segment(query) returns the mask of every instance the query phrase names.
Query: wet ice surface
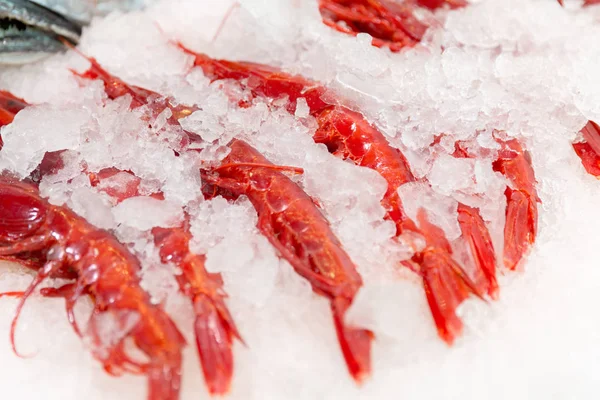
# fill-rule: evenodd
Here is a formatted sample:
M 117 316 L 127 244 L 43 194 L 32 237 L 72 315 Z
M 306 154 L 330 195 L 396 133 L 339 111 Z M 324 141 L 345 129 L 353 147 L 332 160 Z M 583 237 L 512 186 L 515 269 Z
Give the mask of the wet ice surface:
M 143 12 L 97 18 L 83 36 L 81 49 L 129 83 L 145 86 L 202 109 L 184 121 L 186 128 L 217 144 L 200 153 L 175 157 L 163 140 L 176 148 L 180 131 L 165 124 L 166 115 L 149 121 L 146 109 L 128 112 L 128 99 L 107 102 L 98 83 L 79 84 L 67 68 L 86 69 L 87 63 L 76 54 L 58 55 L 42 63 L 0 73 L 0 85 L 37 106 L 18 115 L 14 123 L 1 131 L 6 145 L 0 155 L 0 166 L 26 176 L 47 151 L 68 148 L 64 170 L 44 180 L 40 190 L 56 204 L 65 203 L 100 227 L 112 229 L 144 259 L 144 284 L 158 302 L 162 300 L 191 343 L 191 308 L 177 292 L 170 271 L 160 266 L 146 229 L 153 224 L 168 226 L 179 218 L 184 204 L 193 217 L 194 250 L 207 255 L 207 270 L 223 273 L 229 306 L 248 347 L 235 344 L 236 369 L 230 399 L 513 398 L 592 398 L 598 386 L 600 323 L 595 306 L 600 300 L 600 270 L 597 266 L 596 226 L 600 219 L 600 183 L 585 173 L 570 144 L 587 119 L 600 119 L 600 8 L 562 10 L 554 1 L 487 0 L 460 11 L 436 13 L 439 28 L 430 30 L 423 45 L 397 55 L 371 47 L 369 37 L 348 38 L 322 25 L 313 2 L 243 0 L 220 30 L 215 21 L 229 8 L 211 8 L 211 1 L 163 0 Z M 522 139 L 531 152 L 541 200 L 538 242 L 518 273 L 500 272 L 500 301 L 485 304 L 471 300 L 462 308 L 467 331 L 451 349 L 438 339 L 420 286 L 414 277 L 394 266 L 409 253 L 390 241 L 393 231 L 378 204 L 386 185 L 376 174 L 335 159 L 309 138 L 315 124 L 301 105 L 294 116 L 259 103 L 241 112 L 218 85 L 210 85 L 199 70 L 190 70 L 192 60 L 168 42 L 167 36 L 217 57 L 269 63 L 323 81 L 367 115 L 407 155 L 417 176 L 427 178 L 432 185 L 414 184 L 401 189 L 409 213 L 424 203 L 451 240 L 460 236 L 451 207 L 458 201 L 480 207 L 497 245 L 501 249 L 505 180 L 490 169 L 495 147 L 490 134 L 495 128 Z M 222 145 L 236 135 L 249 141 L 275 163 L 304 167 L 306 174 L 294 178 L 318 202 L 366 281 L 348 318 L 374 330 L 373 375 L 360 389 L 349 378 L 337 344 L 326 300 L 313 294 L 307 282 L 297 276 L 255 229 L 256 216 L 248 200 L 198 202 L 199 188 L 194 165 L 224 157 Z M 107 376 L 68 326 L 62 301 L 33 297 L 23 313 L 16 340 L 21 351 L 34 357 L 20 360 L 9 350 L 8 331 L 16 300 L 0 298 L 0 383 L 6 396 L 35 400 L 44 387 L 44 398 L 145 398 L 145 378 L 126 376 L 117 379 Z M 120 204 L 91 186 L 81 172 L 83 161 L 90 172 L 113 166 L 143 177 L 142 195 L 162 190 L 167 202 L 147 216 L 134 212 L 141 207 L 157 207 L 156 201 L 135 199 Z M 195 350 L 190 344 L 185 355 L 183 399 L 207 398 Z M 32 277 L 20 268 L 3 264 L 0 274 L 0 291 L 24 289 Z M 451 159 L 454 140 L 476 140 L 477 160 Z M 442 133 L 450 137 L 431 147 L 435 135 Z M 237 86 L 226 82 L 225 89 L 235 91 Z

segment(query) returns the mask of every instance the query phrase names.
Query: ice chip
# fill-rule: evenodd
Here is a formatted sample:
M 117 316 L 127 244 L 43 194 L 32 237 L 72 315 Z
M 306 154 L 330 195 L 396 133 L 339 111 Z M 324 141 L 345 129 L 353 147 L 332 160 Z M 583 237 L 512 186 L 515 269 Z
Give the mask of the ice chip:
M 435 160 L 433 167 L 428 176 L 430 182 L 433 187 L 441 193 L 448 195 L 455 191 L 468 190 L 474 185 L 474 160 L 466 158 L 458 158 L 448 155 L 443 155 Z
M 114 220 L 110 205 L 107 199 L 104 199 L 95 191 L 85 187 L 81 187 L 74 190 L 71 196 L 69 204 L 74 211 L 85 218 L 89 222 L 98 227 L 104 229 L 110 229 L 114 227 Z
M 305 118 L 309 116 L 310 110 L 306 101 L 304 98 L 299 98 L 297 101 L 296 105 L 295 116 L 301 118 Z
M 80 144 L 82 132 L 89 122 L 90 115 L 86 110 L 79 108 L 57 108 L 47 105 L 29 107 L 18 113 L 12 123 L 3 127 L 1 133 L 4 144 L 0 158 L 0 170 L 6 170 L 20 177 L 25 177 L 37 167 L 46 152 L 75 148 Z
M 197 133 L 205 142 L 212 142 L 220 138 L 226 131 L 219 121 L 219 119 L 215 116 L 202 110 L 198 110 L 187 117 L 180 120 L 182 128 L 190 132 Z
M 177 225 L 181 216 L 181 208 L 167 201 L 143 196 L 139 196 L 126 199 L 113 208 L 112 212 L 116 222 L 131 227 L 142 230 L 148 230 L 154 227 L 169 227 Z

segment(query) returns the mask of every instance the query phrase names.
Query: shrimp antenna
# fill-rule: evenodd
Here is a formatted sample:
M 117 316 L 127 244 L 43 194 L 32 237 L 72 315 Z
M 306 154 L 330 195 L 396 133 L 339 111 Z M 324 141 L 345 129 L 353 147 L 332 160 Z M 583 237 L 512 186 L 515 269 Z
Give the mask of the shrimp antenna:
M 19 353 L 16 348 L 15 339 L 15 334 L 18 321 L 22 310 L 27 300 L 35 290 L 49 275 L 52 270 L 53 265 L 49 264 L 50 268 L 47 268 L 47 266 L 40 270 L 34 279 L 24 293 L 20 296 L 20 300 L 14 317 L 11 323 L 10 332 L 10 339 L 13 352 L 18 356 L 22 358 L 30 358 L 35 355 L 31 355 L 25 356 Z
M 59 37 L 58 39 L 63 45 L 71 50 L 72 50 L 86 58 L 87 58 L 82 52 L 77 49 L 75 45 L 74 45 L 63 37 Z
M 234 10 L 240 6 L 240 3 L 236 0 L 229 8 L 225 14 L 218 27 L 210 42 L 214 43 L 220 35 L 226 23 L 234 12 Z M 174 39 L 168 36 L 164 30 L 157 21 L 154 21 L 154 24 L 162 36 L 166 37 L 168 42 L 186 53 L 193 53 L 190 49 L 183 45 L 183 44 L 180 40 Z
M 240 3 L 237 1 L 230 6 L 219 25 L 211 41 L 211 42 L 215 42 L 218 37 L 221 33 L 226 23 L 233 13 L 233 12 L 236 8 L 240 6 Z

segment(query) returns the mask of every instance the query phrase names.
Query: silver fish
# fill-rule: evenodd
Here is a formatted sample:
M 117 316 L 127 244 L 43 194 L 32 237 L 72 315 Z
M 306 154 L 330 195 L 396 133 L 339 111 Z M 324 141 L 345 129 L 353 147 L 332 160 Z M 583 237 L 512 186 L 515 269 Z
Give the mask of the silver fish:
M 70 19 L 84 24 L 89 23 L 94 16 L 104 16 L 114 11 L 126 12 L 141 9 L 157 0 L 30 0 L 55 11 L 62 15 L 66 16 Z
M 36 61 L 65 48 L 61 40 L 65 40 L 75 45 L 79 40 L 82 30 L 81 24 L 71 20 L 47 8 L 28 0 L 0 0 L 0 64 L 21 64 Z

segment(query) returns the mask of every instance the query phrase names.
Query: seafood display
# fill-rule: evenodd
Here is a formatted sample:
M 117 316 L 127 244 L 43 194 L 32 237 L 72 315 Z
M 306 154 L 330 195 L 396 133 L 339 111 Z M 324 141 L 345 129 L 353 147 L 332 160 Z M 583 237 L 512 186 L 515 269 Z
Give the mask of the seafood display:
M 344 326 L 344 315 L 361 284 L 361 279 L 348 256 L 309 196 L 280 172 L 289 169 L 293 172 L 303 172 L 297 169 L 272 165 L 259 153 L 245 142 L 235 140 L 227 145 L 231 152 L 216 169 L 202 171 L 205 197 L 213 197 L 218 194 L 233 200 L 242 195 L 247 196 L 254 205 L 259 217 L 258 228 L 296 271 L 310 282 L 314 290 L 330 298 L 337 333 L 348 368 L 353 377 L 359 381 L 370 372 L 370 341 L 373 333 Z M 191 114 L 194 108 L 180 104 L 176 106 L 171 105 L 168 100 L 146 89 L 129 85 L 111 75 L 92 59 L 92 67 L 81 76 L 89 79 L 100 78 L 109 97 L 115 99 L 129 93 L 133 99 L 132 107 L 149 104 L 157 116 L 166 106 L 171 110 L 173 122 Z M 226 314 L 223 318 L 231 334 L 241 339 L 230 317 Z M 198 346 L 201 359 L 205 345 L 199 342 Z M 200 267 L 196 266 L 197 273 L 207 273 Z M 232 368 L 226 368 L 230 380 Z M 219 308 L 226 312 L 226 307 L 222 304 Z M 224 392 L 224 390 L 211 390 L 211 392 Z M 224 359 L 232 359 L 230 353 Z M 203 336 L 196 333 L 197 340 Z M 158 242 L 162 252 L 164 246 Z M 163 259 L 170 258 L 166 254 Z M 153 101 L 148 100 L 153 95 Z
M 193 0 L 122 2 L 110 13 L 108 2 L 78 4 L 0 0 L 0 51 L 0 287 L 11 365 L 39 360 L 21 349 L 41 332 L 27 324 L 36 306 L 54 310 L 56 300 L 64 300 L 69 332 L 62 337 L 115 380 L 113 392 L 92 399 L 111 397 L 130 387 L 133 399 L 170 400 L 218 396 L 229 398 L 365 398 L 462 396 L 460 371 L 514 371 L 515 359 L 509 349 L 521 343 L 524 331 L 533 331 L 546 342 L 559 342 L 569 327 L 557 323 L 554 310 L 562 305 L 579 336 L 565 358 L 579 361 L 594 335 L 594 319 L 576 320 L 566 308 L 597 298 L 591 252 L 572 235 L 594 236 L 582 221 L 600 219 L 592 205 L 600 170 L 600 131 L 593 78 L 589 75 L 600 47 L 587 56 L 585 45 L 600 36 L 600 25 L 593 19 L 597 1 L 526 3 L 522 22 L 508 10 L 515 4 L 492 0 L 480 4 L 459 0 L 318 0 L 289 4 L 248 0 L 198 4 Z M 589 297 L 558 298 L 546 285 L 566 281 L 565 256 L 577 250 L 582 276 L 572 279 Z M 71 399 L 85 385 L 105 387 L 104 374 L 76 367 L 93 378 L 81 379 L 55 396 Z M 546 8 L 550 19 L 570 27 L 559 36 L 552 22 L 525 29 L 537 8 Z M 558 81 L 541 67 L 562 60 L 564 51 L 570 59 L 560 77 L 571 74 L 569 82 Z M 584 397 L 591 388 L 579 362 L 565 362 L 564 369 L 581 378 Z M 473 375 L 473 399 L 497 384 Z M 481 19 L 497 15 L 503 25 L 515 27 L 514 37 Z M 408 384 L 415 375 L 450 385 Z M 534 359 L 536 339 L 526 339 L 523 353 Z M 135 385 L 132 375 L 144 378 L 146 386 Z M 585 219 L 573 215 L 578 208 L 587 210 Z M 552 366 L 539 362 L 536 368 L 548 372 Z
M 212 59 L 203 54 L 194 54 L 196 66 L 201 67 L 206 75 L 212 79 L 227 79 L 246 80 L 252 83 L 250 89 L 253 95 L 275 98 L 285 95 L 289 98 L 288 110 L 294 112 L 297 99 L 301 96 L 306 99 L 311 114 L 316 118 L 319 125 L 313 136 L 314 142 L 325 144 L 330 152 L 357 165 L 373 169 L 385 178 L 389 186 L 382 200 L 387 218 L 395 223 L 397 237 L 407 232 L 426 239 L 425 249 L 416 252 L 410 261 L 423 279 L 424 287 L 440 336 L 450 344 L 461 331 L 462 324 L 454 312 L 470 292 L 480 297 L 487 293 L 494 298 L 499 290 L 496 282 L 494 249 L 485 224 L 477 209 L 458 203 L 458 219 L 465 239 L 469 242 L 476 265 L 475 276 L 482 277 L 476 285 L 463 268 L 452 259 L 452 249 L 442 230 L 427 221 L 426 211 L 419 212 L 419 228 L 404 212 L 398 190 L 401 185 L 415 181 L 407 161 L 400 151 L 390 146 L 382 133 L 368 123 L 361 114 L 324 99 L 325 88 L 298 76 L 292 76 L 266 66 Z M 518 142 L 514 141 L 504 144 L 508 149 L 496 162 L 496 170 L 518 183 L 519 190 L 507 189 L 506 226 L 504 240 L 505 264 L 510 269 L 514 269 L 534 241 L 537 222 L 537 209 L 535 197 L 535 180 L 531 166 Z

